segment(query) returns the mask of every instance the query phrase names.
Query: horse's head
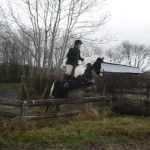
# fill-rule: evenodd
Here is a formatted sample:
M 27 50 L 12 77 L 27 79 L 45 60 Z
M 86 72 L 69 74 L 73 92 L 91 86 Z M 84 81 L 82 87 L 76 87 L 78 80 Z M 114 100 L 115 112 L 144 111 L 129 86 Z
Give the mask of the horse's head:
M 95 61 L 93 65 L 93 69 L 98 76 L 100 73 L 101 65 L 102 61 L 103 63 L 104 57 L 102 58 L 98 57 L 96 61 Z

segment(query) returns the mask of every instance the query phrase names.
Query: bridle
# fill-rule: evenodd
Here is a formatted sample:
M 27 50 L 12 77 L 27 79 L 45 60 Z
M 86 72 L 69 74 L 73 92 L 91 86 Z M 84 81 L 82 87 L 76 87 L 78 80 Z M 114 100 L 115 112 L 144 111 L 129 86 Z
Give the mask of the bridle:
M 87 64 L 83 62 L 80 64 L 80 65 L 86 68 L 87 68 Z M 101 70 L 100 73 L 101 75 Z
M 81 63 L 83 64 L 79 64 L 82 66 L 86 68 L 87 68 L 87 64 L 83 62 Z M 92 68 L 92 70 L 93 70 L 93 69 Z

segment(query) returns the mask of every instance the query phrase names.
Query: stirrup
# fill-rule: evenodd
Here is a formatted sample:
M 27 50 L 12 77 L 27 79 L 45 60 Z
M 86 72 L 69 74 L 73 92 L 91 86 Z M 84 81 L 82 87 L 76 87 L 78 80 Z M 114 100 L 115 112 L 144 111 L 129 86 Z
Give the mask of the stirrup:
M 65 83 L 64 83 L 63 87 L 66 88 L 70 87 L 69 86 L 69 83 L 67 82 Z

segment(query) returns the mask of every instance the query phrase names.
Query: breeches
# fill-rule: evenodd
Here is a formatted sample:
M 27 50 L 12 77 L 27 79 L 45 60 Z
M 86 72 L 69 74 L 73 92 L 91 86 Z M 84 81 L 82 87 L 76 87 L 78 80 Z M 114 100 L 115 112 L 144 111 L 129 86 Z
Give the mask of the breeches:
M 74 71 L 75 67 L 71 65 L 67 64 L 66 66 L 66 70 L 65 74 L 70 75 L 74 75 Z

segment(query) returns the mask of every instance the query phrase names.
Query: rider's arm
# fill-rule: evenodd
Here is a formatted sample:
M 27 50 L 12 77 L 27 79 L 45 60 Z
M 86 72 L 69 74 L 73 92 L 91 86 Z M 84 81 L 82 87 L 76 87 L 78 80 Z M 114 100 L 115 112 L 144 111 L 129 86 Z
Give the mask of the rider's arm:
M 80 55 L 80 51 L 79 54 L 79 58 L 78 59 L 82 61 L 84 61 L 84 57 L 83 59 Z

